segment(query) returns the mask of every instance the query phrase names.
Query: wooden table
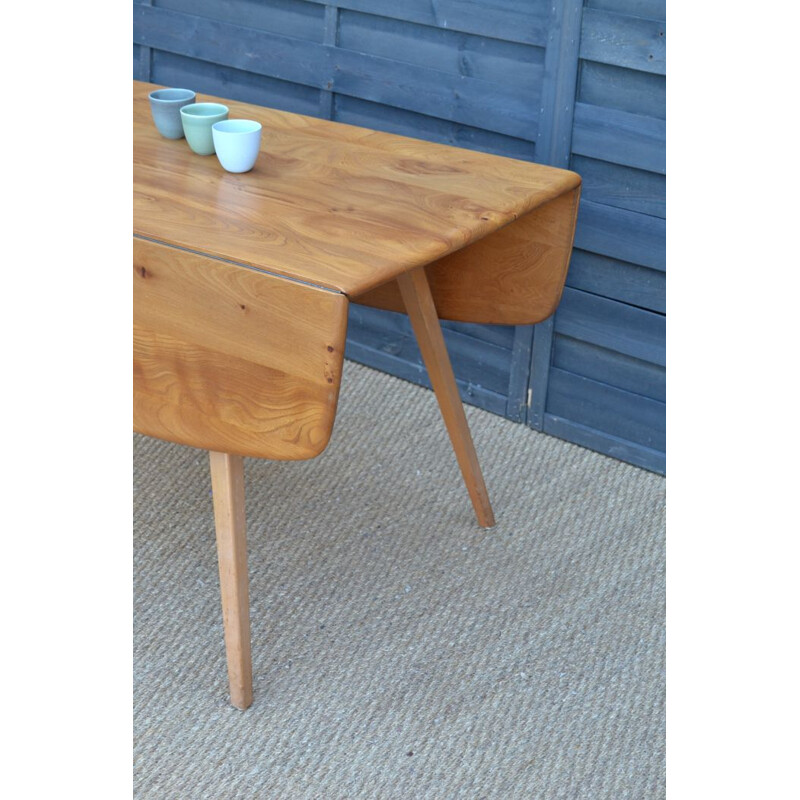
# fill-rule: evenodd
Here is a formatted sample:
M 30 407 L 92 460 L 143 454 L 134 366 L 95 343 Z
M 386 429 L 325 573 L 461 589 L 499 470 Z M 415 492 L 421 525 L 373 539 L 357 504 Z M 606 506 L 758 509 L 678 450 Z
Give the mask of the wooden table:
M 162 139 L 152 123 L 147 95 L 158 86 L 134 81 L 134 224 L 133 228 L 134 326 L 134 429 L 140 433 L 209 451 L 231 703 L 242 709 L 252 704 L 252 685 L 242 457 L 306 460 L 324 451 L 332 431 L 340 386 L 349 302 L 408 313 L 480 526 L 492 527 L 494 518 L 442 336 L 439 319 L 512 325 L 537 323 L 552 314 L 560 300 L 572 247 L 581 179 L 572 172 L 207 96 L 196 99 L 226 103 L 232 118 L 256 119 L 263 124 L 262 152 L 252 172 L 227 174 L 214 156 L 195 156 L 184 140 Z

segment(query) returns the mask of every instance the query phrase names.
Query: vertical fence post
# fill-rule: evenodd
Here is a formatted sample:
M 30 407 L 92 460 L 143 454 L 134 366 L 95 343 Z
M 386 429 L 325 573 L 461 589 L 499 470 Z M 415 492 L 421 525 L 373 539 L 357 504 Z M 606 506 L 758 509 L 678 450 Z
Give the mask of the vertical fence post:
M 338 44 L 339 8 L 334 5 L 325 5 L 325 11 L 323 37 L 323 44 L 334 49 Z M 323 88 L 320 92 L 320 101 L 319 112 L 321 118 L 332 119 L 334 110 L 333 105 L 333 73 L 331 66 L 333 62 L 329 58 L 328 65 L 329 70 L 327 88 Z
M 545 56 L 545 73 L 542 90 L 539 134 L 536 146 L 536 161 L 553 166 L 568 168 L 570 163 L 572 127 L 578 77 L 579 55 L 583 0 L 554 0 L 550 6 L 548 34 Z M 530 365 L 530 389 L 527 425 L 542 431 L 552 353 L 555 317 L 551 317 L 535 326 Z
M 138 79 L 145 82 L 151 82 L 152 60 L 152 49 L 148 46 L 141 45 L 139 53 L 139 72 Z M 154 0 L 142 0 L 142 5 L 152 6 Z

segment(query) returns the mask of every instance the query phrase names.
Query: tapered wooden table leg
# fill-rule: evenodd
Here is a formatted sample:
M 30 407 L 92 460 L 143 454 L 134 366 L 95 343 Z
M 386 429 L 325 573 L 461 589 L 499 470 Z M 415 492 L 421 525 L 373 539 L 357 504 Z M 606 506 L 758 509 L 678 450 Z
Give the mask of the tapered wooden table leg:
M 241 456 L 209 451 L 210 462 L 225 640 L 231 703 L 238 708 L 246 710 L 252 703 L 252 672 L 250 638 L 249 601 L 244 496 L 243 460 Z
M 423 266 L 413 271 L 398 276 L 397 281 L 433 388 L 479 523 L 483 527 L 491 527 L 496 524 L 486 488 L 443 337 L 441 327 Z

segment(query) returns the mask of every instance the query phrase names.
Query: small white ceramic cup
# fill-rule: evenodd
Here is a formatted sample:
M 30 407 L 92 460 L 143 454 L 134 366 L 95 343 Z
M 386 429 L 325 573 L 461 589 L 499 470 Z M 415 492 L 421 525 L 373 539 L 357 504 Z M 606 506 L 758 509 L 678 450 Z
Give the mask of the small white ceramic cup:
M 254 120 L 236 119 L 229 119 L 215 123 L 212 127 L 212 133 L 214 146 L 219 162 L 226 171 L 237 173 L 247 172 L 253 168 L 259 153 L 262 130 L 262 125 Z

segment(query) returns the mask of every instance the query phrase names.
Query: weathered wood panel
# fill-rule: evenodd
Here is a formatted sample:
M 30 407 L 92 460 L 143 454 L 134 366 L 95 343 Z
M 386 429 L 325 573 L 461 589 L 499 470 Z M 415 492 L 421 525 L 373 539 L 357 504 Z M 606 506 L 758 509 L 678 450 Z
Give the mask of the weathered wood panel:
M 651 448 L 610 434 L 546 412 L 544 416 L 542 430 L 546 433 L 646 469 L 663 474 L 666 469 L 666 456 L 664 451 Z
M 633 16 L 637 16 L 657 20 L 666 20 L 666 0 L 586 0 L 585 4 L 587 8 L 598 9 Z
M 138 44 L 290 82 L 350 95 L 495 131 L 506 135 L 535 140 L 537 127 L 536 105 L 531 106 L 517 86 L 433 70 L 411 63 L 362 53 L 189 14 L 142 5 L 134 8 L 134 41 Z M 535 92 L 537 85 L 533 76 L 526 85 Z
M 585 200 L 581 202 L 579 213 L 580 224 L 576 232 L 575 246 L 588 251 L 661 270 L 666 270 L 666 225 L 663 219 Z
M 666 103 L 666 83 L 665 76 L 629 70 L 611 65 L 582 60 L 580 80 L 576 100 L 583 103 L 649 117 L 656 119 L 664 119 Z
M 167 86 L 202 87 L 202 93 L 213 96 L 234 97 L 240 101 L 262 105 L 281 110 L 315 116 L 319 108 L 321 90 L 299 84 L 272 78 L 198 59 L 190 58 L 162 51 L 155 51 L 152 57 L 152 80 Z
M 443 119 L 357 98 L 336 94 L 334 98 L 331 118 L 340 122 L 437 142 L 533 162 L 536 146 L 536 142 L 517 138 Z
M 665 451 L 665 427 L 664 404 L 647 397 L 617 388 L 605 382 L 599 382 L 552 367 L 548 393 L 548 414 L 568 420 L 579 421 L 582 426 L 661 452 Z
M 542 79 L 544 48 L 462 33 L 446 28 L 422 26 L 408 21 L 346 11 L 341 11 L 339 17 L 338 46 L 345 49 L 410 63 L 433 70 L 505 84 L 525 93 L 538 89 Z M 415 46 L 408 47 L 412 40 Z
M 575 107 L 572 147 L 573 153 L 663 174 L 666 170 L 665 146 L 666 138 L 666 126 L 663 120 L 578 102 Z
M 359 11 L 392 19 L 399 19 L 423 25 L 475 34 L 500 40 L 528 44 L 544 45 L 547 35 L 547 0 L 435 0 L 402 0 L 337 0 L 335 4 L 338 8 Z M 328 4 L 328 0 L 307 0 L 312 3 Z
M 603 383 L 662 402 L 666 400 L 666 388 L 665 371 L 663 367 L 622 354 L 606 348 L 557 333 L 554 340 L 553 366 L 563 371 L 587 377 L 599 382 Z
M 582 250 L 574 250 L 567 282 L 568 287 L 582 290 L 589 293 L 660 313 L 665 313 L 665 292 L 666 276 L 664 272 L 633 264 Z
M 576 55 L 582 63 L 574 103 L 570 167 L 584 176 L 584 185 L 573 257 L 562 302 L 550 327 L 553 343 L 546 400 L 536 420 L 543 430 L 663 473 L 665 466 L 665 131 L 665 30 L 662 0 L 588 0 L 583 11 L 581 35 Z
M 665 365 L 665 316 L 623 303 L 567 287 L 564 291 L 562 302 L 555 316 L 555 328 L 556 332 L 606 347 L 620 353 L 663 366 Z
M 580 55 L 584 59 L 665 75 L 665 24 L 661 21 L 632 16 L 590 8 L 585 8 L 583 18 Z
M 153 4 L 159 8 L 228 23 L 238 26 L 244 26 L 255 31 L 264 31 L 318 43 L 323 43 L 325 6 L 308 2 L 298 2 L 292 0 L 205 0 L 157 0 Z
M 592 158 L 573 154 L 572 167 L 582 178 L 582 198 L 588 201 L 662 218 L 666 217 L 666 181 L 664 175 Z

